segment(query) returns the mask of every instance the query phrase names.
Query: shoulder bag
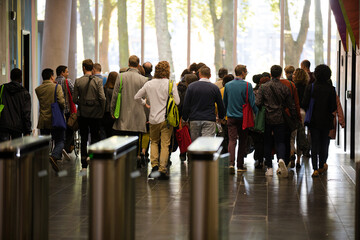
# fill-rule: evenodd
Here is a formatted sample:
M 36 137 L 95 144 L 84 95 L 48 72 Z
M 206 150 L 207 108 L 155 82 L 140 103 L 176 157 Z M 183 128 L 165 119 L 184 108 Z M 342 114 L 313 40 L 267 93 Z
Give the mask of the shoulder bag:
M 248 100 L 248 81 L 246 84 L 246 100 L 242 107 L 243 107 L 243 116 L 242 129 L 250 128 L 254 127 L 254 118 L 253 111 L 250 104 Z
M 64 115 L 57 101 L 57 94 L 56 92 L 58 84 L 56 84 L 54 95 L 54 103 L 51 104 L 52 116 L 52 126 L 53 128 L 57 128 L 66 129 L 66 124 L 65 120 Z
M 120 82 L 119 89 L 118 93 L 117 100 L 115 108 L 114 115 L 115 119 L 118 119 L 120 115 L 121 99 L 122 83 L 122 74 L 120 74 Z
M 72 96 L 69 88 L 68 81 L 66 78 L 66 84 L 69 97 L 70 111 L 70 115 L 67 121 L 67 126 L 71 128 L 73 131 L 77 131 L 79 128 L 77 116 L 77 110 L 72 98 Z
M 311 93 L 311 98 L 309 104 L 309 106 L 306 112 L 304 123 L 305 126 L 309 126 L 310 125 L 311 117 L 312 119 L 312 114 L 314 106 L 314 98 L 312 97 L 313 93 L 314 82 L 313 84 L 312 82 Z
M 259 110 L 255 118 L 254 129 L 254 131 L 258 132 L 263 133 L 265 129 L 265 121 L 266 109 L 264 105 L 263 103 Z M 259 90 L 262 91 L 262 90 L 261 86 Z

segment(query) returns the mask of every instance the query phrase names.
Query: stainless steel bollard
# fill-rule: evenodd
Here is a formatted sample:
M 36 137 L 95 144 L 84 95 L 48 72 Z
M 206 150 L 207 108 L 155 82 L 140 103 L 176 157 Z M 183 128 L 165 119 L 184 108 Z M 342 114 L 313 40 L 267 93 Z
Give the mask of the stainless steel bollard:
M 49 200 L 49 177 L 48 173 L 49 169 L 49 146 L 50 136 L 35 137 L 31 136 L 0 143 L 0 235 L 0 239 L 48 239 Z
M 221 150 L 221 145 L 224 138 L 201 137 L 197 139 L 189 146 L 188 151 L 191 163 L 191 197 L 190 212 L 190 239 L 197 240 L 215 240 L 219 239 L 219 181 L 218 177 L 219 175 L 218 160 Z
M 229 225 L 231 216 L 230 212 L 229 181 L 229 153 L 225 153 L 227 154 L 222 154 L 218 160 L 219 162 L 219 171 L 219 208 L 219 239 L 224 240 L 230 239 L 229 238 Z
M 92 157 L 90 164 L 90 206 L 89 239 L 105 239 L 109 240 L 116 239 L 135 239 L 135 184 L 133 172 L 136 168 L 137 151 L 137 145 L 138 137 L 124 137 L 114 136 L 89 146 L 89 153 Z
M 357 159 L 355 169 L 356 167 L 356 199 L 355 203 L 356 207 L 355 216 L 355 238 L 356 240 L 360 240 L 360 160 L 358 160 Z

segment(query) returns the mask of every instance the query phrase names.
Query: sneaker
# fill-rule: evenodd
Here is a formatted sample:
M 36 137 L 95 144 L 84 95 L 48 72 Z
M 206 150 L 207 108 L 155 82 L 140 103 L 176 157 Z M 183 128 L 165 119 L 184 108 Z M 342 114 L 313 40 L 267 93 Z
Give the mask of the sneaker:
M 313 175 L 312 173 L 312 177 L 319 177 L 319 171 L 318 170 L 314 170 Z
M 157 178 L 160 180 L 169 180 L 169 175 L 167 173 L 161 172 L 160 171 L 160 176 Z
M 63 158 L 67 160 L 67 161 L 71 161 L 71 157 L 69 155 L 64 148 L 62 151 Z
M 50 156 L 49 159 L 49 161 L 51 165 L 55 172 L 59 172 L 60 170 L 60 169 L 55 158 L 52 156 Z
M 230 166 L 229 169 L 229 173 L 231 174 L 235 174 L 235 170 L 234 166 Z
M 273 176 L 273 169 L 272 168 L 268 168 L 266 172 L 265 171 L 265 176 Z
M 149 178 L 154 178 L 159 177 L 157 175 L 159 174 L 158 169 L 159 169 L 158 166 L 154 166 L 151 171 L 151 172 L 148 177 Z
M 285 162 L 281 159 L 280 158 L 278 165 L 277 175 L 280 177 L 284 178 L 288 177 L 288 171 L 286 167 Z

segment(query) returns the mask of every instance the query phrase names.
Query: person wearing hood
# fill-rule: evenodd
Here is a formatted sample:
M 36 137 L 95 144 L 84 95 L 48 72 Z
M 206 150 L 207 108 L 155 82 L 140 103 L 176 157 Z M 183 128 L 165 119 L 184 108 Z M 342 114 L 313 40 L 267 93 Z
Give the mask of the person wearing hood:
M 10 76 L 11 82 L 2 85 L 0 88 L 2 103 L 4 107 L 0 114 L 0 142 L 22 137 L 22 134 L 27 135 L 31 134 L 31 101 L 29 92 L 21 85 L 22 79 L 22 72 L 19 68 L 15 68 L 11 71 Z

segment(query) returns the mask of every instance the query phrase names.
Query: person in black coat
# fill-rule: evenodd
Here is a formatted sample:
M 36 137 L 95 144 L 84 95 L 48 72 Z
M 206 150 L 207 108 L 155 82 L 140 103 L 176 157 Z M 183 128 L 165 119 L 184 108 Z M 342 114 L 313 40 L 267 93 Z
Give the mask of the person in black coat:
M 15 68 L 11 71 L 10 76 L 11 82 L 0 86 L 0 92 L 3 87 L 2 96 L 1 96 L 4 107 L 0 115 L 0 142 L 22 137 L 22 134 L 27 135 L 31 134 L 31 101 L 29 92 L 21 85 L 22 79 L 22 72 L 19 68 Z
M 326 159 L 328 148 L 329 132 L 333 127 L 333 112 L 337 109 L 335 88 L 327 83 L 331 76 L 331 70 L 327 65 L 321 64 L 316 67 L 314 73 L 316 79 L 314 83 L 310 84 L 306 87 L 302 103 L 302 108 L 309 114 L 308 110 L 312 110 L 310 121 L 308 124 L 311 136 L 311 153 L 313 169 L 314 171 L 312 175 L 314 177 L 318 177 L 320 173 L 326 172 L 327 168 Z M 313 98 L 314 102 L 311 108 L 310 99 Z

